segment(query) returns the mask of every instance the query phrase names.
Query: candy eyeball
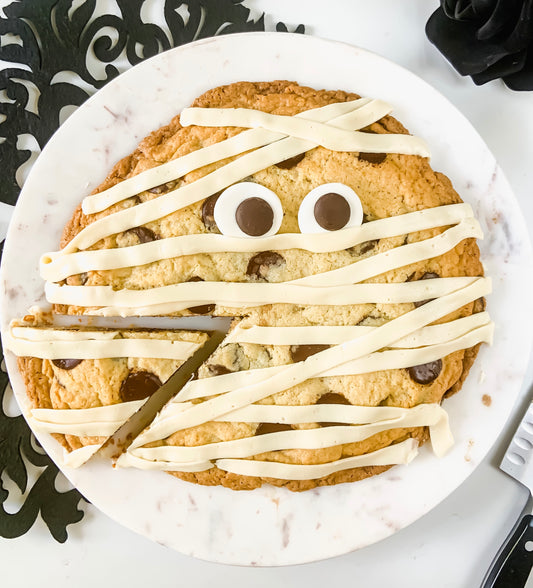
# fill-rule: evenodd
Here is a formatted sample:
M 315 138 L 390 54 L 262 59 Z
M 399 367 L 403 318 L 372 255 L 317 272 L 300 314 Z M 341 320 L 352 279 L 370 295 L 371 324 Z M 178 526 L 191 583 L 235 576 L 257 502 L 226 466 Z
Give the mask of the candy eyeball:
M 328 232 L 361 225 L 363 220 L 363 211 L 360 199 L 351 188 L 341 183 L 328 183 L 316 187 L 307 194 L 301 204 L 298 213 L 298 222 L 301 233 L 315 233 Z
M 214 209 L 214 219 L 221 233 L 226 236 L 251 238 L 256 237 L 267 237 L 275 234 L 279 231 L 283 218 L 283 210 L 280 200 L 274 192 L 262 185 L 252 182 L 242 182 L 233 185 L 223 191 L 217 200 Z

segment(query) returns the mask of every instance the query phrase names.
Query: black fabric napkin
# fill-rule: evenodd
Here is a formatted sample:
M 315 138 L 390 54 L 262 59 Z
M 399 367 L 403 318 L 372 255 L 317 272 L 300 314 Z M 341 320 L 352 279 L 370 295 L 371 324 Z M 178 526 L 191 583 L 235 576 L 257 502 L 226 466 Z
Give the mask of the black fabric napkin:
M 426 33 L 429 39 L 450 62 L 461 75 L 469 75 L 477 86 L 501 77 L 511 90 L 533 90 L 533 0 L 441 0 L 441 6 L 430 17 L 426 26 Z

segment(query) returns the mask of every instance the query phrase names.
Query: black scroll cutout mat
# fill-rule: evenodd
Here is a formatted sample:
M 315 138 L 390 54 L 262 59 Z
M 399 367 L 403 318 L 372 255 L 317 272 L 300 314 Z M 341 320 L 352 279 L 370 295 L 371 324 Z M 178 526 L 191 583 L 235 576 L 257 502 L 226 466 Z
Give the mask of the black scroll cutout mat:
M 150 22 L 141 17 L 144 0 L 115 0 L 120 16 L 116 12 L 95 16 L 96 0 L 86 0 L 81 3 L 70 0 L 23 0 L 13 2 L 3 9 L 4 16 L 0 16 L 0 59 L 13 65 L 0 71 L 0 200 L 9 204 L 16 204 L 20 189 L 17 179 L 17 170 L 31 159 L 32 152 L 19 145 L 19 136 L 27 135 L 33 136 L 41 150 L 59 125 L 61 110 L 66 106 L 79 106 L 92 94 L 120 73 L 114 62 L 125 53 L 128 67 L 173 47 L 199 39 L 216 35 L 242 32 L 265 31 L 265 14 L 253 17 L 241 0 L 164 0 L 162 14 L 164 21 Z M 79 507 L 83 497 L 76 489 L 61 492 L 56 489 L 56 478 L 63 475 L 39 446 L 22 416 L 9 416 L 4 409 L 6 397 L 11 394 L 9 381 L 5 371 L 2 351 L 2 369 L 0 373 L 0 537 L 17 538 L 31 529 L 39 513 L 57 542 L 64 542 L 68 539 L 67 525 L 81 521 L 85 513 Z M 10 492 L 2 483 L 6 476 L 22 495 L 22 505 L 14 513 Z M 73 83 L 53 81 L 58 72 L 74 72 L 85 84 L 83 88 Z M 105 79 L 96 79 L 87 66 L 88 57 L 105 65 Z M 29 488 L 29 468 L 40 468 L 41 472 L 35 483 Z M 30 107 L 31 92 L 38 92 L 37 109 Z M 279 21 L 274 28 L 279 32 L 289 32 L 285 24 Z M 297 25 L 291 32 L 304 33 L 304 25 Z M 109 26 L 114 32 L 113 39 L 108 32 Z M 0 257 L 4 246 L 0 242 Z

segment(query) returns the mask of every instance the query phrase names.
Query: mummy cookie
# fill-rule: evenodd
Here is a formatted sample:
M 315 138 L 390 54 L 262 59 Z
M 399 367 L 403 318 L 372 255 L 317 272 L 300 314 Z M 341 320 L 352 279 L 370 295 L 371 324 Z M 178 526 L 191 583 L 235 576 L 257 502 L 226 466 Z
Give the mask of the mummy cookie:
M 317 486 L 356 481 L 413 459 L 420 444 L 429 439 L 437 457 L 445 453 L 452 442 L 443 398 L 460 390 L 481 343 L 492 341 L 493 324 L 484 308 L 484 298 L 490 291 L 490 280 L 484 276 L 476 240 L 483 235 L 469 205 L 462 202 L 447 178 L 430 167 L 428 146 L 389 115 L 393 107 L 381 101 L 338 91 L 319 91 L 287 82 L 238 83 L 206 92 L 171 122 L 141 143 L 135 153 L 117 164 L 99 190 L 85 199 L 65 228 L 60 250 L 43 254 L 40 273 L 46 281 L 46 297 L 58 313 L 129 317 L 202 314 L 234 317 L 232 329 L 217 350 L 118 461 L 118 466 L 165 470 L 187 481 L 249 490 L 268 483 L 302 491 Z

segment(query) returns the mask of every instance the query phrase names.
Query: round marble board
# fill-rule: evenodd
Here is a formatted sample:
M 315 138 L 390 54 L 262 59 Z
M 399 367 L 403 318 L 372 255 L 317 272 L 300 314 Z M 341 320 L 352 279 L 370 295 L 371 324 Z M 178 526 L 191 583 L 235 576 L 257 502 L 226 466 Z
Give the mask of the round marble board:
M 432 153 L 432 167 L 447 174 L 464 200 L 472 205 L 486 235 L 480 244 L 486 273 L 493 278 L 493 292 L 488 299 L 488 309 L 497 326 L 493 347 L 484 346 L 461 392 L 445 402 L 456 444 L 444 459 L 435 458 L 427 445 L 409 466 L 396 466 L 384 474 L 364 481 L 296 493 L 269 486 L 240 494 L 221 487 L 204 487 L 186 483 L 159 471 L 113 470 L 110 462 L 97 458 L 77 470 L 62 468 L 67 477 L 98 508 L 123 525 L 183 553 L 218 562 L 248 565 L 287 565 L 313 561 L 344 553 L 383 539 L 421 517 L 454 490 L 480 463 L 503 427 L 518 394 L 529 353 L 531 332 L 523 329 L 531 320 L 531 251 L 525 224 L 508 184 L 489 150 L 465 118 L 444 98 L 416 76 L 381 57 L 352 46 L 301 35 L 266 33 L 250 33 L 210 38 L 172 50 L 141 63 L 107 85 L 75 112 L 52 138 L 37 161 L 23 189 L 8 234 L 4 252 L 0 298 L 3 330 L 12 318 L 24 315 L 32 304 L 44 302 L 43 283 L 37 273 L 40 253 L 57 248 L 62 228 L 81 199 L 99 185 L 116 161 L 133 151 L 143 137 L 164 124 L 207 89 L 230 82 L 287 79 L 317 88 L 341 89 L 388 101 L 395 107 L 393 113 L 414 134 L 427 140 Z M 27 410 L 26 394 L 12 354 L 6 353 L 6 361 L 14 392 L 23 411 Z M 61 448 L 48 434 L 37 434 L 39 441 L 57 462 Z

